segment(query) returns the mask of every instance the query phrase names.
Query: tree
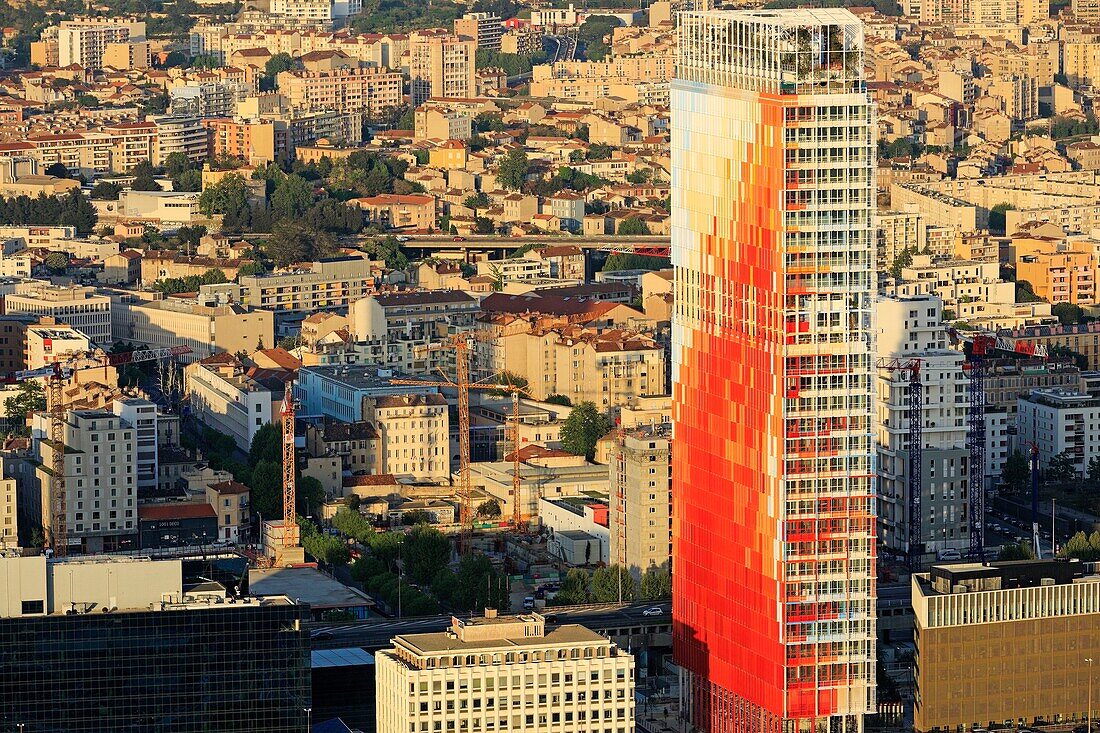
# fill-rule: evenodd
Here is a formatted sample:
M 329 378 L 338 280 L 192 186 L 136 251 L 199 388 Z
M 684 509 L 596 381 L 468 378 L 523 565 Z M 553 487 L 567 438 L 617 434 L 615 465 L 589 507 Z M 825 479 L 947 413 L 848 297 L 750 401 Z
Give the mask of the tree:
M 1046 477 L 1049 481 L 1061 483 L 1065 483 L 1074 479 L 1077 473 L 1076 467 L 1071 457 L 1068 452 L 1064 451 L 1052 457 L 1047 464 Z
M 66 166 L 60 162 L 56 162 L 45 168 L 44 175 L 51 176 L 58 178 L 69 178 L 69 172 Z
M 135 191 L 161 191 L 162 187 L 156 182 L 152 175 L 143 173 L 133 179 L 130 188 Z
M 427 524 L 419 524 L 406 536 L 403 555 L 406 574 L 416 582 L 422 584 L 428 584 L 438 571 L 449 563 L 451 555 L 451 545 L 449 539 L 438 530 Z
M 1083 371 L 1087 370 L 1089 366 L 1089 361 L 1087 356 L 1065 346 L 1060 345 L 1053 345 L 1048 348 L 1048 354 L 1051 359 L 1066 360 L 1072 360 L 1078 368 Z
M 467 197 L 463 202 L 464 206 L 475 211 L 488 208 L 491 203 L 487 195 L 483 192 L 477 192 L 479 193 Z
M 171 153 L 165 157 L 163 165 L 166 175 L 174 178 L 184 172 L 193 169 L 194 167 L 189 157 L 183 152 L 177 151 Z
M 578 568 L 574 568 L 569 570 L 562 582 L 561 586 L 554 599 L 555 605 L 578 605 L 588 603 L 590 598 L 589 591 L 590 579 L 588 573 Z
M 1030 478 L 1030 469 L 1028 460 L 1021 451 L 1016 450 L 1007 457 L 1002 469 L 1002 480 L 1010 494 L 1022 494 L 1026 491 Z
M 626 270 L 646 270 L 653 271 L 671 268 L 671 262 L 669 258 L 663 257 L 616 252 L 608 256 L 601 270 L 607 272 Z
M 413 509 L 402 514 L 402 524 L 406 526 L 413 526 L 421 524 L 432 524 L 433 516 L 423 509 Z
M 572 401 L 568 396 L 559 394 L 550 394 L 545 398 L 544 402 L 568 407 L 572 407 Z
M 889 268 L 890 275 L 896 280 L 900 280 L 902 276 L 902 270 L 908 267 L 912 264 L 914 251 L 907 247 L 897 255 Z
M 611 430 L 611 423 L 607 416 L 599 412 L 594 403 L 590 401 L 585 401 L 573 407 L 560 432 L 561 442 L 563 449 L 575 455 L 584 455 L 588 460 L 593 459 L 596 442 Z
M 324 501 L 325 497 L 324 489 L 319 480 L 311 476 L 301 476 L 296 479 L 295 487 L 296 491 L 297 511 L 311 515 L 316 512 Z
M 662 567 L 649 567 L 641 577 L 641 599 L 647 601 L 660 601 L 671 600 L 672 594 L 672 581 L 668 570 Z
M 988 218 L 988 229 L 993 234 L 998 234 L 1002 235 L 1006 233 L 1006 211 L 1015 210 L 1017 207 L 1009 203 L 1000 203 L 993 206 L 990 211 Z
M 251 476 L 251 491 L 250 500 L 252 508 L 262 516 L 273 518 L 283 514 L 282 485 L 283 476 L 281 462 L 263 460 L 254 466 Z
M 198 192 L 202 190 L 202 175 L 200 171 L 196 169 L 190 169 L 182 172 L 173 178 L 173 190 L 181 192 Z
M 387 268 L 393 270 L 405 270 L 409 264 L 408 258 L 401 247 L 400 241 L 395 237 L 391 235 L 380 239 L 372 239 L 363 244 L 363 250 L 373 258 L 383 260 Z
M 1100 456 L 1093 456 L 1089 461 L 1087 468 L 1087 474 L 1089 481 L 1095 484 L 1100 484 Z
M 199 209 L 204 216 L 211 217 L 218 214 L 227 215 L 236 213 L 248 208 L 249 191 L 243 178 L 237 174 L 228 174 L 217 183 L 207 188 L 199 198 Z
M 122 190 L 122 186 L 106 181 L 98 181 L 92 189 L 90 194 L 92 199 L 101 200 L 117 200 Z
M 285 219 L 296 219 L 302 216 L 311 206 L 314 200 L 313 187 L 303 178 L 295 174 L 291 174 L 280 181 L 271 196 L 270 202 L 272 214 L 276 220 Z
M 61 200 L 61 211 L 57 221 L 59 226 L 73 226 L 79 233 L 87 233 L 93 231 L 97 220 L 97 213 L 94 206 L 86 199 L 81 191 L 76 190 Z
M 238 268 L 238 278 L 242 276 L 252 276 L 264 274 L 268 269 L 260 262 L 248 262 Z
M 998 561 L 1029 560 L 1035 560 L 1036 556 L 1030 542 L 1024 540 L 1017 544 L 1013 543 L 1007 544 L 1002 546 L 998 555 Z
M 1059 554 L 1060 556 L 1070 558 L 1076 558 L 1085 561 L 1094 561 L 1100 554 L 1096 550 L 1084 532 L 1078 532 L 1063 545 Z
M 628 602 L 634 600 L 636 593 L 634 578 L 626 567 L 617 564 L 597 569 L 594 573 L 591 580 L 591 593 L 592 601 L 598 603 Z
M 476 512 L 478 517 L 496 518 L 501 516 L 501 508 L 499 502 L 495 499 L 489 499 L 478 506 Z
M 1080 306 L 1070 303 L 1059 303 L 1052 306 L 1051 311 L 1052 315 L 1056 316 L 1062 325 L 1070 325 L 1079 323 L 1083 320 L 1084 312 Z
M 517 148 L 510 151 L 498 167 L 497 182 L 505 188 L 517 191 L 522 188 L 530 167 L 526 151 L 521 148 Z
M 55 251 L 47 255 L 43 262 L 46 267 L 55 273 L 60 273 L 66 270 L 70 262 L 68 255 L 65 252 Z
M 27 416 L 34 412 L 44 411 L 47 407 L 45 393 L 41 384 L 36 379 L 19 383 L 17 394 L 4 400 L 5 414 L 9 421 L 9 429 L 16 434 L 29 435 L 29 428 L 25 425 Z
M 639 218 L 631 216 L 618 222 L 616 235 L 648 235 L 651 233 L 646 222 Z
M 353 512 L 358 512 L 361 502 L 361 498 L 355 494 L 350 494 L 344 498 L 344 504 L 346 508 Z
M 609 145 L 601 143 L 594 143 L 589 148 L 585 156 L 587 160 L 591 161 L 606 160 L 612 158 L 613 150 Z
M 271 237 L 264 246 L 265 253 L 279 266 L 285 266 L 298 262 L 321 259 L 335 250 L 335 242 L 328 233 L 310 229 L 289 219 L 276 225 Z
M 265 64 L 265 77 L 263 86 L 265 90 L 270 90 L 277 87 L 277 77 L 279 73 L 296 69 L 301 68 L 301 62 L 284 52 L 274 54 Z

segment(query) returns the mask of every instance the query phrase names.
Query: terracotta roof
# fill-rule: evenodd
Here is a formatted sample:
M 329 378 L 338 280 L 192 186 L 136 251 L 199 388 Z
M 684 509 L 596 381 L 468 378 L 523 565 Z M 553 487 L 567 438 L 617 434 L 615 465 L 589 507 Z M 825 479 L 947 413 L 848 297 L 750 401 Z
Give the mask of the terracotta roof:
M 291 370 L 296 370 L 300 368 L 302 364 L 301 360 L 290 354 L 287 350 L 280 347 L 259 350 L 256 354 L 261 354 L 275 363 L 284 369 Z
M 574 455 L 565 451 L 557 449 L 552 449 L 537 445 L 528 445 L 519 449 L 519 460 L 522 462 L 534 459 L 545 458 L 568 457 L 575 457 Z M 515 451 L 504 456 L 504 461 L 511 461 L 515 460 Z
M 391 408 L 413 406 L 442 406 L 447 404 L 446 398 L 439 394 L 426 394 L 424 395 L 399 395 L 385 396 L 377 398 L 375 402 L 376 409 L 383 408 Z
M 221 482 L 209 485 L 209 488 L 220 494 L 241 494 L 250 492 L 250 488 L 246 485 L 232 480 L 224 482 Z
M 194 503 L 176 503 L 172 504 L 160 504 L 139 506 L 138 511 L 139 521 L 150 521 L 170 519 L 214 518 L 218 517 L 213 507 L 205 503 L 200 504 Z
M 389 486 L 399 484 L 393 474 L 380 474 L 378 475 L 356 476 L 348 476 L 343 478 L 342 483 L 343 487 L 366 486 Z

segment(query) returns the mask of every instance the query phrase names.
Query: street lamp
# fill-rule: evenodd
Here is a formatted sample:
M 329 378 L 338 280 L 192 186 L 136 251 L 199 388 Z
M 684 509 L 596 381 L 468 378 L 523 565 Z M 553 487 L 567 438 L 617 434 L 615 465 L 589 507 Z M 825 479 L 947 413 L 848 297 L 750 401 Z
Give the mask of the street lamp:
M 310 733 L 311 729 L 311 719 L 312 707 L 305 707 L 304 710 L 307 715 L 307 733 Z
M 1088 665 L 1088 708 L 1086 724 L 1086 733 L 1091 733 L 1092 703 L 1092 670 L 1094 661 L 1091 657 L 1084 660 Z

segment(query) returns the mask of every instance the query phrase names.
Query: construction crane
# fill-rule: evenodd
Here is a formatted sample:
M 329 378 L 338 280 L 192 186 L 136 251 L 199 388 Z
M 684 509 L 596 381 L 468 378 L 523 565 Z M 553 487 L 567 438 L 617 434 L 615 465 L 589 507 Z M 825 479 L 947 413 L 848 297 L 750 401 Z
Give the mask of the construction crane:
M 916 358 L 907 359 L 885 358 L 877 361 L 876 366 L 891 373 L 907 374 L 909 448 L 908 455 L 908 485 L 907 562 L 911 571 L 919 570 L 924 550 L 922 535 L 922 461 L 923 439 L 922 433 L 923 423 L 923 383 L 921 379 L 921 360 Z
M 512 394 L 512 426 L 510 432 L 513 445 L 513 522 L 518 527 L 524 520 L 519 505 L 520 495 L 519 424 L 519 396 L 525 390 L 517 385 L 470 381 L 470 343 L 478 337 L 469 333 L 452 334 L 442 345 L 429 347 L 429 350 L 453 349 L 455 353 L 455 378 L 442 381 L 429 381 L 414 379 L 391 379 L 390 384 L 456 389 L 458 397 L 459 431 L 459 484 L 460 522 L 464 533 L 470 528 L 474 513 L 472 502 L 473 493 L 470 469 L 470 390 L 506 391 Z
M 1032 541 L 1036 559 L 1042 559 L 1041 538 L 1039 523 L 1039 482 L 1040 454 L 1038 445 L 1031 441 L 1029 458 L 1030 472 L 1031 506 L 1032 522 Z M 1054 511 L 1052 507 L 1052 518 Z
M 282 544 L 284 548 L 296 547 L 299 543 L 299 534 L 296 522 L 296 475 L 295 434 L 295 406 L 293 394 L 293 380 L 287 380 L 285 387 L 285 393 L 281 411 L 281 419 L 283 438 L 282 442 L 283 492 L 283 529 Z
M 38 379 L 46 379 L 47 411 L 49 415 L 49 441 L 51 449 L 50 480 L 48 491 L 49 515 L 49 546 L 55 557 L 62 557 L 68 554 L 68 532 L 64 456 L 65 429 L 64 425 L 65 409 L 64 388 L 66 383 L 76 372 L 142 362 L 155 361 L 191 353 L 192 349 L 186 346 L 107 354 L 93 357 L 93 363 L 82 357 L 63 362 L 56 362 L 37 369 L 17 372 L 14 376 L 15 381 L 22 382 Z
M 669 258 L 671 248 L 667 237 L 660 238 L 656 237 L 649 237 L 657 241 L 634 242 L 614 242 L 598 247 L 599 251 L 611 254 L 632 254 L 642 256 L 662 258 Z

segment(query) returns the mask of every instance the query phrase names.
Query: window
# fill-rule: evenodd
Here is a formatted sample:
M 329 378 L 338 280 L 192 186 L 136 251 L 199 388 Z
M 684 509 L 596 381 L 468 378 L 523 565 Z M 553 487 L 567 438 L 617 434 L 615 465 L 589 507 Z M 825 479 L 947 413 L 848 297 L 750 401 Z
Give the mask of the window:
M 21 611 L 23 615 L 34 614 L 40 614 L 44 613 L 44 600 L 24 600 L 21 604 Z

